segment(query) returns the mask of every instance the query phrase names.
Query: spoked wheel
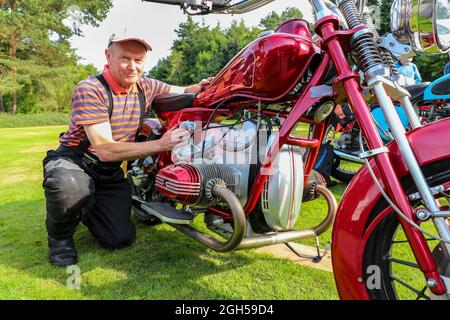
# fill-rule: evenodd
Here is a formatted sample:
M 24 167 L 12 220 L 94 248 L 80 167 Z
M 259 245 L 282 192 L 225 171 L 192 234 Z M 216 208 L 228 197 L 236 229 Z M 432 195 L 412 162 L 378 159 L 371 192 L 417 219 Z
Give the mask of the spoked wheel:
M 377 225 L 370 237 L 364 253 L 364 270 L 380 270 L 380 280 L 377 287 L 375 280 L 369 289 L 367 282 L 370 276 L 367 272 L 365 282 L 370 298 L 383 300 L 390 299 L 431 299 L 423 274 L 418 267 L 408 242 L 400 224 L 397 215 L 392 211 Z M 440 162 L 434 163 L 423 168 L 429 185 L 433 186 L 442 185 L 446 186 L 447 190 L 435 196 L 442 206 L 449 206 L 450 170 L 450 158 Z M 377 205 L 372 215 L 373 219 L 378 215 L 390 209 L 383 198 Z M 402 181 L 405 189 L 408 194 L 416 192 L 411 177 L 407 177 Z M 438 235 L 430 219 L 419 226 L 432 234 Z M 439 245 L 439 241 L 424 235 L 432 252 Z M 418 208 L 424 204 L 418 201 L 412 204 Z
M 341 133 L 336 131 L 334 126 L 331 123 L 326 130 L 325 137 L 325 141 L 330 141 L 335 151 L 333 168 L 331 174 L 334 178 L 338 180 L 347 184 L 349 183 L 363 165 L 363 163 L 358 162 L 347 159 L 352 157 L 358 157 L 358 152 L 354 150 L 347 150 L 342 148 L 341 145 L 343 143 L 341 137 Z M 346 154 L 350 156 L 345 159 L 338 154 Z

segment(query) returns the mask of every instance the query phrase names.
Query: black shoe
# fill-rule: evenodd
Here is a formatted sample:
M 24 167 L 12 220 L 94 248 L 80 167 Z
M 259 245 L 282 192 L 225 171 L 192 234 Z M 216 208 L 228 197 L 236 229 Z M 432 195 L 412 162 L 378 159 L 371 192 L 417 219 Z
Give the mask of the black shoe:
M 74 242 L 72 238 L 66 239 L 55 239 L 51 237 L 48 237 L 49 255 L 49 262 L 53 265 L 60 267 L 67 267 L 65 266 L 73 265 L 77 263 L 77 252 L 75 248 Z

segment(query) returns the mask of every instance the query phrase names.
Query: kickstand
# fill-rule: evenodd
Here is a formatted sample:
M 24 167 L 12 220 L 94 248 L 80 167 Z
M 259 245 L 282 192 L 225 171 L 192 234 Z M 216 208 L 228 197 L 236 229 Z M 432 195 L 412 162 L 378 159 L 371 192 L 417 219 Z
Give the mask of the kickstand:
M 317 235 L 315 238 L 317 254 L 316 256 L 309 256 L 303 255 L 296 250 L 289 242 L 285 243 L 288 248 L 298 256 L 302 258 L 311 259 L 313 263 L 318 263 L 327 255 L 329 248 L 329 243 L 326 244 L 324 248 L 324 252 L 321 256 L 320 251 L 320 245 L 319 238 Z

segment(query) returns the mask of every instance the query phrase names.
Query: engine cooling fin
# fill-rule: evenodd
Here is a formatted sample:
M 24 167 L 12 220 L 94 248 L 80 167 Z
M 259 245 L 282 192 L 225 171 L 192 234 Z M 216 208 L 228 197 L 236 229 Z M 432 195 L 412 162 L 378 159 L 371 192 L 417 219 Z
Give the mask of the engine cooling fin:
M 163 169 L 159 172 L 156 178 L 156 183 L 157 191 L 170 198 L 175 199 L 181 203 L 188 205 L 192 205 L 196 207 L 208 207 L 216 203 L 221 200 L 213 196 L 207 191 L 212 188 L 211 184 L 220 180 L 224 182 L 228 189 L 229 189 L 239 197 L 239 191 L 240 173 L 232 167 L 221 164 L 174 164 Z

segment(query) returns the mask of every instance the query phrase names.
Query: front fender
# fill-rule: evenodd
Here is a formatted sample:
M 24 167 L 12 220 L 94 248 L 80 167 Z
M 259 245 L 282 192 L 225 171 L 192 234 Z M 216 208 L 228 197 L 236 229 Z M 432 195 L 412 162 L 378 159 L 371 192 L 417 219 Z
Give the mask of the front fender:
M 365 165 L 352 180 L 346 189 L 338 208 L 332 234 L 332 258 L 334 275 L 340 299 L 369 299 L 363 279 L 363 259 L 365 247 L 373 228 L 368 227 L 370 215 L 381 196 Z M 407 133 L 408 139 L 420 165 L 422 166 L 450 157 L 450 118 L 446 118 Z M 395 141 L 387 145 L 391 162 L 399 177 L 403 177 L 409 173 L 408 169 L 399 152 L 397 145 Z M 383 186 L 375 163 L 372 159 L 369 164 Z

